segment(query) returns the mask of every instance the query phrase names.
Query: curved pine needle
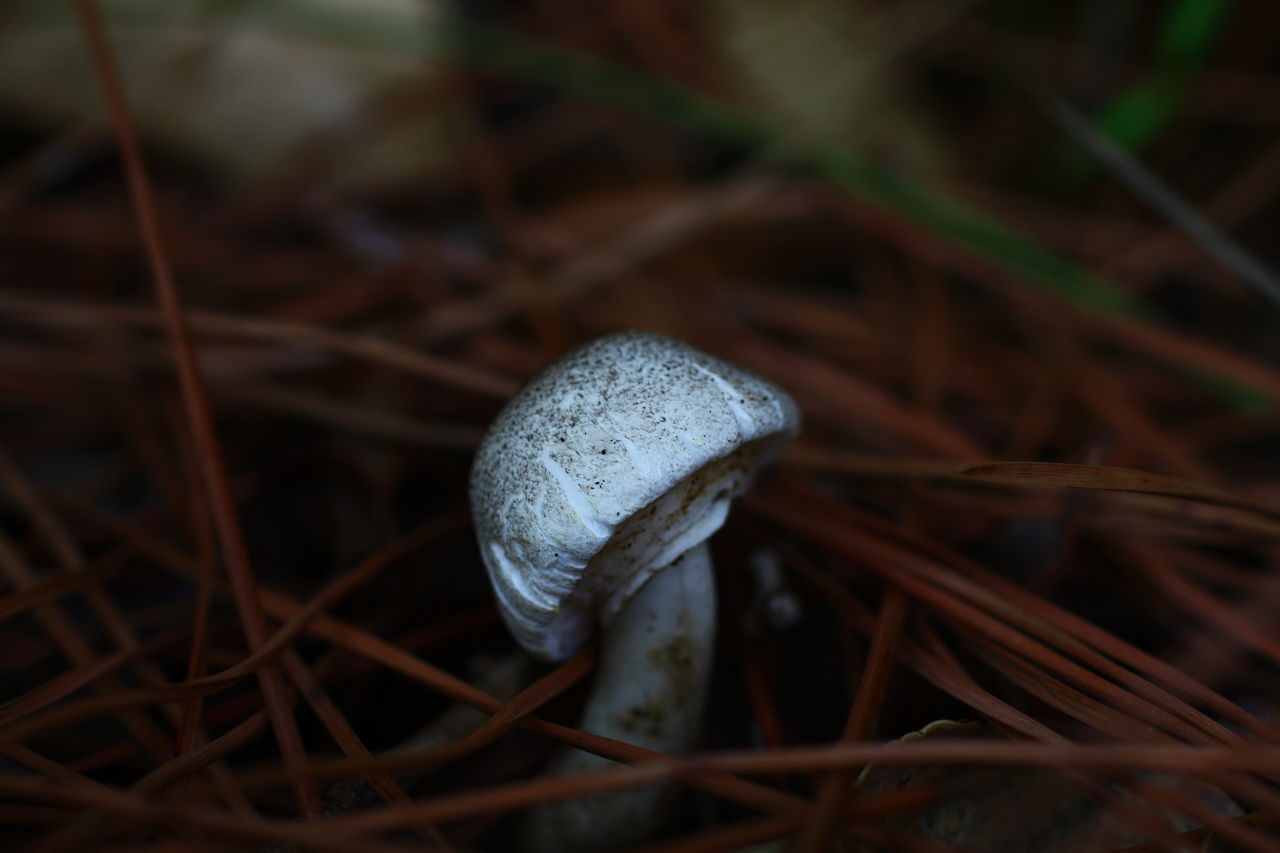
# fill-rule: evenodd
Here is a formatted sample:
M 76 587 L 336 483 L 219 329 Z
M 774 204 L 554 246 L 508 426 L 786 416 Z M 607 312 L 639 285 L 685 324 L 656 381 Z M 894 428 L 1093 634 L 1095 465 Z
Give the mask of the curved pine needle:
M 202 477 L 227 570 L 235 593 L 235 602 L 249 648 L 255 651 L 265 640 L 265 622 L 251 591 L 254 573 L 239 524 L 194 349 L 188 336 L 183 304 L 174 281 L 149 180 L 130 114 L 126 96 L 104 28 L 92 0 L 73 0 L 92 63 L 107 100 L 112 126 L 123 156 L 125 171 L 155 288 L 161 304 L 193 442 L 198 446 Z M 281 676 L 270 662 L 256 672 L 282 753 L 288 762 L 301 761 L 306 751 L 296 722 L 284 700 Z M 318 792 L 301 782 L 294 791 L 300 810 L 312 819 L 321 813 Z
M 504 377 L 387 341 L 335 331 L 302 323 L 240 316 L 205 310 L 188 311 L 187 320 L 194 335 L 209 337 L 229 337 L 315 347 L 498 399 L 507 399 L 519 384 Z M 163 326 L 164 319 L 153 309 L 84 300 L 53 299 L 37 294 L 6 290 L 0 292 L 0 310 L 21 318 L 54 326 L 114 330 L 123 327 L 157 328 Z
M 1185 479 L 1146 471 L 1114 467 L 1043 462 L 991 462 L 964 467 L 954 472 L 957 476 L 982 482 L 1021 487 L 1059 487 L 1150 494 L 1233 507 L 1272 516 L 1280 516 L 1280 501 L 1243 496 Z
M 230 686 L 259 671 L 283 653 L 297 637 L 307 630 L 309 624 L 361 585 L 368 582 L 391 563 L 402 558 L 456 525 L 461 516 L 454 514 L 437 517 L 379 551 L 336 579 L 288 618 L 285 624 L 242 661 L 218 673 L 187 681 L 158 685 L 144 690 L 124 691 L 66 706 L 29 720 L 14 722 L 24 715 L 53 701 L 42 693 L 37 705 L 37 698 L 26 699 L 17 710 L 10 709 L 0 717 L 0 722 L 9 722 L 9 728 L 0 731 L 0 749 L 21 742 L 35 734 L 110 711 L 142 707 L 161 701 L 207 695 Z M 139 654 L 135 649 L 133 654 L 112 656 L 109 663 L 98 662 L 90 671 L 68 675 L 70 681 L 57 684 L 54 698 L 65 696 L 72 688 L 122 665 Z

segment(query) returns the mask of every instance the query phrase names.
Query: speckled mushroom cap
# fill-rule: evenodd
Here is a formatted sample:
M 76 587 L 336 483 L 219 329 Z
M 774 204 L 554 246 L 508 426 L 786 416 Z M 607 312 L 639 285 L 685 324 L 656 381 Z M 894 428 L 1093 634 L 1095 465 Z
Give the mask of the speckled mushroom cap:
M 522 645 L 543 658 L 560 661 L 572 655 L 592 634 L 598 621 L 607 622 L 652 573 L 666 567 L 721 526 L 730 503 L 798 429 L 798 411 L 791 397 L 770 382 L 688 345 L 657 334 L 634 331 L 604 337 L 573 350 L 535 375 L 498 415 L 482 443 L 471 472 L 470 492 L 478 542 L 506 623 Z

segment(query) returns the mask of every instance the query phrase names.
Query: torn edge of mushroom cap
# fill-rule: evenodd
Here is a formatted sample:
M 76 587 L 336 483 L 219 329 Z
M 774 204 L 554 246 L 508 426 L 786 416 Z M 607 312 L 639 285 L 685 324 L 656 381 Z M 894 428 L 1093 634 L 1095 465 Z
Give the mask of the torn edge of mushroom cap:
M 539 372 L 516 394 L 491 425 L 473 464 L 470 486 L 472 508 L 480 550 L 508 627 L 526 649 L 544 658 L 560 660 L 571 656 L 594 632 L 597 591 L 582 573 L 623 523 L 700 470 L 749 443 L 757 451 L 745 459 L 752 468 L 733 479 L 722 503 L 739 494 L 799 429 L 799 411 L 790 396 L 770 382 L 689 345 L 654 333 L 631 331 L 603 337 L 571 351 Z M 702 535 L 703 539 L 723 522 L 722 513 Z M 625 580 L 635 589 L 649 574 Z

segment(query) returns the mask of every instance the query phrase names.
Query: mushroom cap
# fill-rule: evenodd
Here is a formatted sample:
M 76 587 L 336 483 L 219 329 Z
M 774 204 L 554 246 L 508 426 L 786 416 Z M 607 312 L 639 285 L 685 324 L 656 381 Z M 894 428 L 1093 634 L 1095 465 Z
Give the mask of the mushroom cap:
M 545 659 L 562 660 L 572 655 L 651 575 L 712 534 L 723 522 L 731 499 L 746 490 L 754 476 L 798 430 L 799 416 L 794 400 L 774 384 L 682 342 L 649 332 L 631 331 L 603 337 L 571 351 L 532 377 L 494 420 L 475 458 L 470 481 L 471 504 L 481 553 L 507 625 L 524 648 Z

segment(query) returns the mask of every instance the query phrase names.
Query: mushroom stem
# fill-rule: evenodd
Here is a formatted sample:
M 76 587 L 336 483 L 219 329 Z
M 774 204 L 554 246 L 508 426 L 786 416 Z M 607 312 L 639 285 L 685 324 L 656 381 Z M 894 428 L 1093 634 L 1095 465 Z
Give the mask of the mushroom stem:
M 652 576 L 623 606 L 605 632 L 597 677 L 578 728 L 665 754 L 682 754 L 692 747 L 699 731 L 713 656 L 716 604 L 709 546 L 704 541 Z M 651 837 L 660 826 L 670 824 L 679 811 L 678 789 L 665 785 L 633 789 L 601 796 L 548 804 L 530 812 L 524 834 L 527 849 L 536 853 L 612 850 Z M 555 760 L 551 773 L 564 777 L 615 766 L 611 760 L 575 749 Z

